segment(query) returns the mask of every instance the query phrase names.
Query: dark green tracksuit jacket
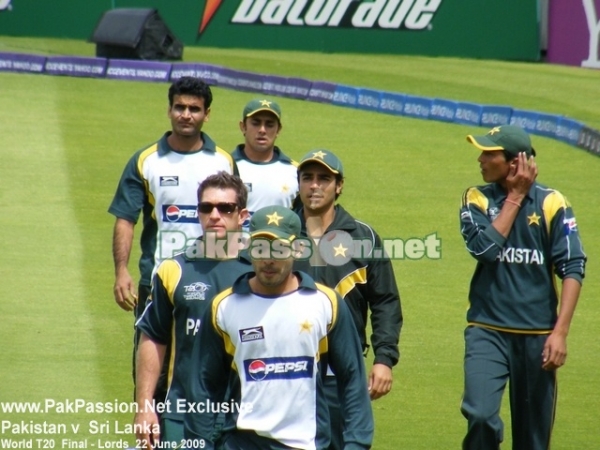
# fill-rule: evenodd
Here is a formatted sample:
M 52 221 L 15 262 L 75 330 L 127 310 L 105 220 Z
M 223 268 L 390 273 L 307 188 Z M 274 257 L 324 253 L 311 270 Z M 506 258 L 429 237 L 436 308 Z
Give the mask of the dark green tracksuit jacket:
M 370 341 L 374 351 L 374 363 L 382 363 L 392 368 L 399 360 L 398 342 L 403 319 L 399 293 L 390 259 L 372 259 L 366 258 L 354 258 L 342 265 L 336 266 L 322 262 L 316 266 L 313 260 L 296 261 L 294 268 L 308 273 L 316 281 L 336 290 L 349 306 L 363 349 L 369 348 L 366 333 L 367 316 L 370 309 L 372 333 Z M 339 205 L 335 205 L 335 219 L 324 234 L 336 230 L 346 231 L 354 240 L 365 240 L 370 242 L 373 249 L 383 249 L 381 239 L 370 226 L 355 219 Z M 303 208 L 299 208 L 297 212 L 301 219 L 303 237 L 307 237 L 306 226 L 303 215 Z M 313 245 L 313 254 L 318 253 L 317 247 Z
M 586 259 L 571 206 L 562 194 L 538 183 L 534 183 L 524 201 L 507 239 L 490 225 L 502 208 L 506 195 L 498 184 L 491 184 L 467 189 L 463 195 L 460 213 L 461 232 L 469 252 L 478 262 L 471 282 L 469 297 L 470 306 L 467 315 L 468 323 L 504 331 L 544 334 L 551 332 L 557 319 L 558 295 L 554 274 L 561 278 L 574 278 L 581 282 L 584 276 Z

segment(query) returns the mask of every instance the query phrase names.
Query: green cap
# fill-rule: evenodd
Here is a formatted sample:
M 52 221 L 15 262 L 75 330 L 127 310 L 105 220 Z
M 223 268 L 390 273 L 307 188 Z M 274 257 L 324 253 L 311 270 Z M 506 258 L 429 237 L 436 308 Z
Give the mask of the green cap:
M 253 214 L 250 222 L 249 229 L 252 238 L 259 237 L 267 237 L 271 239 L 283 239 L 291 242 L 301 234 L 301 224 L 299 216 L 290 209 L 279 205 L 265 207 L 258 210 Z
M 516 157 L 521 152 L 525 152 L 528 157 L 536 154 L 532 146 L 529 135 L 520 127 L 512 125 L 505 125 L 492 128 L 485 136 L 478 136 L 468 135 L 466 140 L 482 151 L 500 151 L 504 150 Z
M 243 119 L 251 116 L 259 112 L 264 111 L 270 112 L 274 114 L 280 122 L 282 113 L 280 106 L 274 101 L 266 99 L 253 99 L 246 105 L 243 111 Z
M 322 149 L 318 149 L 310 152 L 305 155 L 300 161 L 298 168 L 299 172 L 305 164 L 316 162 L 326 167 L 330 171 L 335 174 L 343 177 L 343 167 L 340 159 L 334 154 L 328 150 Z

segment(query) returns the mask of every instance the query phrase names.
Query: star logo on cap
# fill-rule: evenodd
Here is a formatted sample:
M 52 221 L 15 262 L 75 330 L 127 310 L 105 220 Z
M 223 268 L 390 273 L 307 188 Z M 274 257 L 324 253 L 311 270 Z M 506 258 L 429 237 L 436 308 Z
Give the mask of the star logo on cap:
M 262 106 L 271 107 L 271 103 L 273 103 L 265 99 L 260 101 L 261 105 Z
M 289 192 L 290 188 L 287 184 L 283 184 L 281 188 L 281 192 L 285 193 Z
M 528 221 L 529 221 L 528 225 L 532 225 L 535 224 L 539 226 L 541 217 L 534 212 L 529 216 L 527 216 Z
M 501 131 L 500 128 L 501 127 L 495 127 L 491 129 L 488 133 L 488 134 L 493 135 L 496 133 Z
M 300 333 L 305 332 L 310 333 L 311 329 L 312 331 L 313 324 L 311 323 L 307 320 L 304 321 L 304 322 L 300 324 Z
M 278 215 L 277 212 L 272 213 L 274 214 L 268 214 L 265 216 L 269 219 L 267 225 L 274 224 L 277 226 L 279 226 L 279 221 L 284 218 L 283 217 Z
M 323 159 L 326 155 L 327 154 L 321 151 L 316 151 L 318 152 L 313 153 L 313 157 Z

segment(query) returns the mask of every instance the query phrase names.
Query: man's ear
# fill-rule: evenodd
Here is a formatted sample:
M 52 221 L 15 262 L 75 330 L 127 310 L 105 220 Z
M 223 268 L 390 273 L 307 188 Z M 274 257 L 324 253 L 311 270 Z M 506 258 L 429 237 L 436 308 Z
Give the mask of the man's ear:
M 240 210 L 239 217 L 239 226 L 241 227 L 244 223 L 249 217 L 249 213 L 248 209 L 244 208 L 245 209 Z

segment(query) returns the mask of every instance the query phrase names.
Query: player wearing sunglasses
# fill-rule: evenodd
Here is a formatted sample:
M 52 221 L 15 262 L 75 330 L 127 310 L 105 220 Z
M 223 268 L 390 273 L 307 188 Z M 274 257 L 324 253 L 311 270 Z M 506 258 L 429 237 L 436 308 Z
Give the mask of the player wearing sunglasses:
M 190 351 L 201 324 L 200 318 L 214 295 L 231 286 L 238 276 L 251 270 L 252 266 L 242 253 L 237 257 L 215 259 L 204 254 L 194 258 L 188 251 L 163 261 L 153 279 L 151 299 L 137 325 L 141 333 L 136 365 L 136 398 L 138 409 L 134 423 L 137 438 L 148 448 L 161 442 L 162 448 L 177 448 L 183 437 L 183 416 L 186 411 L 180 407 L 185 397 L 184 390 L 189 374 Z M 199 242 L 210 238 L 225 239 L 228 233 L 239 231 L 248 214 L 246 207 L 247 191 L 241 179 L 236 176 L 221 172 L 204 179 L 198 190 L 198 217 L 204 233 Z M 164 405 L 152 405 L 152 401 L 160 375 L 167 378 L 168 392 Z

